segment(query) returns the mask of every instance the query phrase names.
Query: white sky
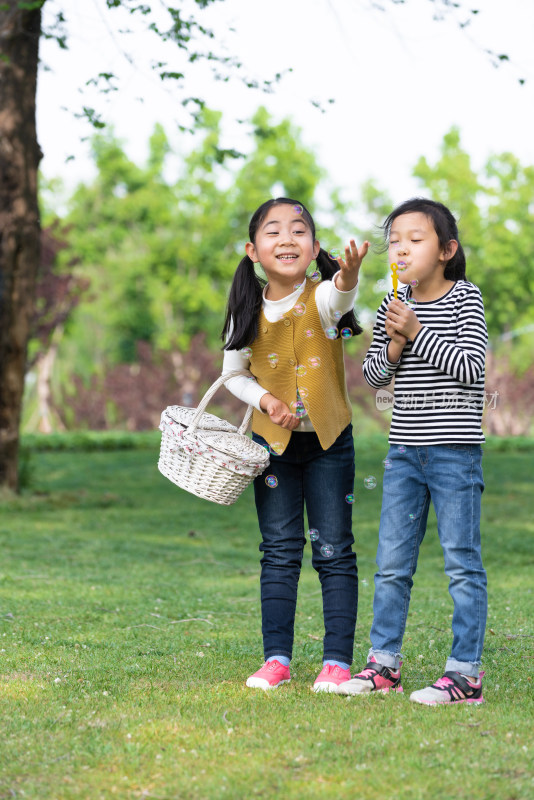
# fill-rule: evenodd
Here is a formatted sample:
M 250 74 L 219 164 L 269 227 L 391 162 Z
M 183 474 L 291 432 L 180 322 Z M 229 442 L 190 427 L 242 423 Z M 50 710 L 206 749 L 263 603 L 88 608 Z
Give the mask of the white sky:
M 277 121 L 289 115 L 302 130 L 304 142 L 314 149 L 332 184 L 343 188 L 343 197 L 356 201 L 362 182 L 373 176 L 397 203 L 418 191 L 410 172 L 421 154 L 434 161 L 445 133 L 455 124 L 477 170 L 491 153 L 511 151 L 526 165 L 534 163 L 534 3 L 528 0 L 470 0 L 464 7 L 481 9 L 476 16 L 464 11 L 441 23 L 431 21 L 436 4 L 425 0 L 407 0 L 406 5 L 393 5 L 390 0 L 380 0 L 386 11 L 378 11 L 370 0 L 223 0 L 201 13 L 201 20 L 216 33 L 215 51 L 221 46 L 244 63 L 248 76 L 265 79 L 292 66 L 293 70 L 270 95 L 247 89 L 239 81 L 215 82 L 207 68 L 187 66 L 177 49 L 164 47 L 149 34 L 123 35 L 116 31 L 135 22 L 128 15 L 106 9 L 105 0 L 84 0 L 76 4 L 46 0 L 45 21 L 62 8 L 68 20 L 69 51 L 62 51 L 50 40 L 43 43 L 40 56 L 47 69 L 41 71 L 38 90 L 38 136 L 45 155 L 41 166 L 46 177 L 62 177 L 69 188 L 92 173 L 87 144 L 80 141 L 93 133 L 89 125 L 73 117 L 83 104 L 97 108 L 125 142 L 127 153 L 137 161 L 145 160 L 147 140 L 156 122 L 163 123 L 174 149 L 188 151 L 192 138 L 177 131 L 177 122 L 184 120 L 180 99 L 193 95 L 204 97 L 210 107 L 224 111 L 224 145 L 245 151 L 251 148 L 243 126 L 235 124 L 235 118 L 249 118 L 260 104 L 266 105 Z M 80 94 L 80 87 L 101 71 L 120 75 L 119 92 L 99 97 L 94 93 Z M 149 69 L 150 60 L 168 60 L 168 69 L 187 70 L 188 80 L 185 92 L 163 82 Z M 494 69 L 484 49 L 509 54 L 511 62 Z M 322 100 L 327 112 L 322 115 L 309 100 Z M 469 18 L 472 24 L 460 31 L 457 22 Z

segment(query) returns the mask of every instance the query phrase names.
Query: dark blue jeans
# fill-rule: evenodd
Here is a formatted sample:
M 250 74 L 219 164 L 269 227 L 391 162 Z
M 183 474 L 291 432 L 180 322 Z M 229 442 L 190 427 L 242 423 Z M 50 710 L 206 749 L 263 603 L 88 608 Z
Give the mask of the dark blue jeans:
M 261 585 L 262 626 L 265 659 L 275 654 L 292 657 L 297 590 L 305 542 L 304 509 L 306 504 L 308 528 L 318 532 L 318 539 L 311 541 L 313 566 L 318 573 L 322 589 L 325 636 L 323 642 L 324 658 L 352 663 L 358 592 L 356 557 L 352 550 L 352 504 L 344 499 L 354 491 L 354 446 L 350 423 L 330 448 L 323 450 L 315 433 L 294 433 L 283 455 L 272 455 L 269 468 L 254 481 L 256 507 L 262 536 Z M 265 439 L 253 433 L 253 440 L 265 446 Z M 273 480 L 266 482 L 267 475 L 276 477 L 277 485 L 272 489 Z

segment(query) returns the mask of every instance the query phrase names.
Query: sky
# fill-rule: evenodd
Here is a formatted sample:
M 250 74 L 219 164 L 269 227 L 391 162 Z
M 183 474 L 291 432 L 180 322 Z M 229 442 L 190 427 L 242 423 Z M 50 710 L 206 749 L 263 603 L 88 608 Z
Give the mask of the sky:
M 164 46 L 137 24 L 133 33 L 120 33 L 120 28 L 133 27 L 130 15 L 106 8 L 105 0 L 85 0 L 76 4 L 46 0 L 45 25 L 62 9 L 67 17 L 68 51 L 60 50 L 52 40 L 44 40 L 41 49 L 42 68 L 38 79 L 38 136 L 44 155 L 41 167 L 46 178 L 61 177 L 68 189 L 94 175 L 87 139 L 93 131 L 86 121 L 75 118 L 83 105 L 94 107 L 124 141 L 126 152 L 139 163 L 146 159 L 148 139 L 157 121 L 164 125 L 173 149 L 184 154 L 192 145 L 191 137 L 177 128 L 186 121 L 181 101 L 186 96 L 202 96 L 210 107 L 223 111 L 223 145 L 246 152 L 251 146 L 246 127 L 235 120 L 249 118 L 260 104 L 267 107 L 276 122 L 287 116 L 301 129 L 303 143 L 314 150 L 331 186 L 340 187 L 347 201 L 358 201 L 359 187 L 371 177 L 397 203 L 419 192 L 411 170 L 422 155 L 432 162 L 437 159 L 444 134 L 453 126 L 460 127 L 462 143 L 478 171 L 492 153 L 513 152 L 524 165 L 534 165 L 534 4 L 528 0 L 469 0 L 439 22 L 432 19 L 440 0 L 407 0 L 404 4 L 386 0 L 271 0 L 267 3 L 244 0 L 224 0 L 195 15 L 215 33 L 213 49 L 239 58 L 248 77 L 263 80 L 290 69 L 270 94 L 248 89 L 239 80 L 215 81 L 207 65 L 189 66 L 176 48 Z M 150 68 L 151 61 L 167 61 L 168 69 L 187 70 L 187 86 L 182 89 L 160 80 Z M 102 71 L 117 74 L 119 91 L 103 95 L 84 85 Z M 507 54 L 511 59 L 496 69 L 486 50 Z M 187 0 L 178 7 L 197 8 Z M 312 104 L 319 101 L 325 114 Z

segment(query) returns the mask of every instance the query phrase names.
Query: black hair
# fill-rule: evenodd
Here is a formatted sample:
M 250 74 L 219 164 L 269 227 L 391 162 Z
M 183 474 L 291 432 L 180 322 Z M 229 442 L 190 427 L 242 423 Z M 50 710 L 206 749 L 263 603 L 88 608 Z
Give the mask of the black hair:
M 390 234 L 393 221 L 400 216 L 409 213 L 422 213 L 432 221 L 435 230 L 441 247 L 446 248 L 450 240 L 455 240 L 459 243 L 455 254 L 447 261 L 444 272 L 445 279 L 456 281 L 466 279 L 466 261 L 464 252 L 460 242 L 456 219 L 448 208 L 441 203 L 422 197 L 414 197 L 402 203 L 391 212 L 381 227 L 387 244 Z
M 230 290 L 225 321 L 221 336 L 224 342 L 231 329 L 231 336 L 223 349 L 227 350 L 240 349 L 253 343 L 257 336 L 258 320 L 262 304 L 263 290 L 267 282 L 256 274 L 253 261 L 247 255 L 240 262 L 235 273 Z M 316 238 L 315 225 L 311 214 L 301 202 L 290 198 L 280 197 L 264 202 L 254 213 L 249 224 L 249 241 L 255 243 L 256 232 L 272 207 L 285 204 L 299 207 L 299 213 L 310 228 L 313 242 Z M 321 248 L 316 258 L 317 267 L 323 280 L 330 280 L 339 269 L 337 262 L 331 258 L 325 250 Z M 359 335 L 362 331 L 353 310 L 344 315 L 337 323 L 338 330 L 345 327 L 351 329 L 353 335 Z

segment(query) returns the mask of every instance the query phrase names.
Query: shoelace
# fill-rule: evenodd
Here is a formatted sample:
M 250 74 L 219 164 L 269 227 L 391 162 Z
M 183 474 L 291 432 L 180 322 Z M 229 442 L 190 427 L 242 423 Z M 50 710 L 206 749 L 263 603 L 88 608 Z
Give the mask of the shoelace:
M 373 668 L 366 668 L 356 677 L 362 677 L 369 678 L 373 676 L 374 674 L 378 674 L 380 672 L 379 671 Z
M 320 672 L 326 674 L 324 675 L 329 675 L 334 674 L 335 670 L 337 669 L 337 665 L 334 665 L 326 664 Z
M 339 665 L 333 665 L 331 673 L 333 677 L 336 677 L 340 675 L 342 676 L 345 671 L 340 668 Z
M 442 678 L 438 679 L 434 685 L 437 688 L 446 688 L 449 686 L 454 685 L 454 683 L 450 678 L 446 677 L 440 677 Z

